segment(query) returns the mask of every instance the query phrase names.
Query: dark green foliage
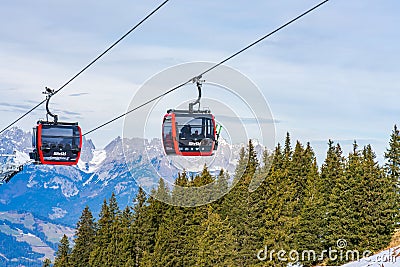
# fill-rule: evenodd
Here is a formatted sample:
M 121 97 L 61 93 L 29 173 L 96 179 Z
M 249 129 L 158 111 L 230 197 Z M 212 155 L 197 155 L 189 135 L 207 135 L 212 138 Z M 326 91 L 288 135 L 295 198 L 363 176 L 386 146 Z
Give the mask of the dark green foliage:
M 189 250 L 191 242 L 189 233 L 193 216 L 193 209 L 189 208 L 177 207 L 171 206 L 170 208 L 163 217 L 163 221 L 158 230 L 156 237 L 156 242 L 152 259 L 153 266 L 192 266 L 194 265 L 189 263 L 195 259 L 188 256 L 194 251 Z
M 343 177 L 344 173 L 344 169 L 345 159 L 343 158 L 341 148 L 339 144 L 335 146 L 332 140 L 329 140 L 328 145 L 328 149 L 326 158 L 324 162 L 321 167 L 321 177 L 323 184 L 322 191 L 325 197 L 325 206 L 329 202 L 329 198 L 335 185 L 336 185 L 338 180 Z
M 143 238 L 148 235 L 148 230 L 151 223 L 146 221 L 146 214 L 145 216 L 146 208 L 146 203 L 147 197 L 143 189 L 139 187 L 139 191 L 136 197 L 134 204 L 133 210 L 131 227 L 130 231 L 131 235 L 130 236 L 131 240 L 127 240 L 129 243 L 129 249 L 131 252 L 130 258 L 132 258 L 132 264 L 129 266 L 139 266 L 139 262 L 151 242 L 148 238 Z
M 385 172 L 383 168 L 375 161 L 375 155 L 370 145 L 366 145 L 361 151 L 355 142 L 352 151 L 345 162 L 344 168 L 344 172 L 332 172 L 336 180 L 333 185 L 330 196 L 330 201 L 327 205 L 328 230 L 326 234 L 326 238 L 327 242 L 330 247 L 336 247 L 336 241 L 339 239 L 345 239 L 348 243 L 346 249 L 363 251 L 365 250 L 378 251 L 387 246 L 389 243 L 395 227 L 395 222 L 398 212 L 396 201 L 397 195 L 393 181 Z M 340 157 L 337 157 L 337 166 L 342 166 Z M 344 260 L 338 263 L 344 263 Z
M 358 249 L 359 237 L 360 231 L 359 231 L 361 215 L 360 210 L 364 204 L 362 197 L 363 192 L 359 192 L 359 185 L 362 184 L 364 179 L 363 174 L 362 157 L 358 149 L 358 145 L 354 142 L 353 146 L 353 150 L 349 155 L 345 164 L 343 176 L 339 177 L 333 187 L 328 206 L 329 220 L 329 234 L 327 237 L 329 247 L 336 249 L 337 247 L 336 241 L 344 238 L 347 242 L 347 249 Z M 344 263 L 343 260 L 338 263 Z
M 116 198 L 115 194 L 113 192 L 109 201 L 109 210 L 111 217 L 111 219 L 115 219 L 119 214 L 120 212 Z
M 196 266 L 208 266 L 212 267 L 217 266 L 234 266 L 234 260 L 237 256 L 234 244 L 235 240 L 234 235 L 234 230 L 230 225 L 227 219 L 222 220 L 219 214 L 214 212 L 209 206 L 207 218 L 203 220 L 199 229 L 199 234 L 196 240 L 198 243 Z
M 389 147 L 385 153 L 385 157 L 387 161 L 385 165 L 386 169 L 388 173 L 392 178 L 398 182 L 399 182 L 400 174 L 400 132 L 397 127 L 396 125 L 395 125 L 389 141 Z
M 258 227 L 260 222 L 257 218 L 259 214 L 256 210 L 257 197 L 254 197 L 249 190 L 250 183 L 255 175 L 259 165 L 253 144 L 250 139 L 247 149 L 242 149 L 234 178 L 235 185 L 224 198 L 221 203 L 221 211 L 222 219 L 227 219 L 227 221 L 233 228 L 234 241 L 233 245 L 235 254 L 237 255 L 233 260 L 235 266 L 248 266 L 257 263 L 256 252 L 262 241 L 258 231 Z
M 70 265 L 69 260 L 70 262 L 70 250 L 69 241 L 66 235 L 64 234 L 61 240 L 56 253 L 56 259 L 55 257 L 54 267 L 69 267 Z
M 323 203 L 324 203 L 322 191 L 323 186 L 321 178 L 319 174 L 316 159 L 309 143 L 308 143 L 306 148 L 303 152 L 302 158 L 303 164 L 302 175 L 303 175 L 302 179 L 304 184 L 301 190 L 301 195 L 299 196 L 302 204 L 294 208 L 299 209 L 296 230 L 294 234 L 295 247 L 299 251 L 312 250 L 318 255 L 320 255 L 324 247 L 323 239 L 322 238 L 324 231 L 324 221 L 323 219 L 325 215 L 323 207 Z M 313 266 L 319 261 L 315 258 L 310 258 L 302 259 L 302 264 L 305 266 Z
M 72 250 L 71 257 L 71 266 L 78 267 L 85 267 L 89 265 L 89 260 L 90 254 L 94 246 L 94 242 L 96 231 L 96 225 L 92 214 L 88 206 L 86 206 L 82 213 L 81 217 L 77 224 L 77 227 L 74 241 L 75 245 Z
M 291 146 L 291 140 L 290 135 L 288 132 L 286 136 L 285 143 L 283 153 L 283 157 L 284 161 L 283 162 L 285 167 L 287 167 L 288 166 L 290 161 L 291 161 L 293 152 Z
M 131 208 L 127 206 L 119 215 L 116 221 L 115 226 L 115 230 L 114 239 L 116 244 L 115 247 L 117 255 L 114 266 L 125 266 L 128 262 L 132 261 L 133 262 L 136 257 L 136 253 L 135 248 L 137 244 L 136 244 L 132 230 L 133 219 L 133 215 L 131 211 Z
M 186 172 L 179 174 L 171 191 L 160 178 L 158 187 L 148 198 L 141 188 L 132 207 L 126 207 L 121 213 L 114 194 L 103 204 L 98 222 L 95 223 L 88 208 L 84 210 L 78 223 L 74 249 L 70 255 L 66 236 L 62 241 L 57 252 L 56 266 L 149 266 L 287 266 L 288 262 L 279 260 L 276 253 L 280 250 L 297 250 L 300 257 L 287 260 L 304 266 L 327 265 L 338 265 L 347 261 L 343 258 L 331 262 L 327 256 L 320 258 L 322 250 L 337 249 L 337 239 L 347 240 L 347 249 L 379 251 L 388 245 L 399 217 L 399 209 L 400 139 L 399 132 L 395 126 L 385 156 L 387 161 L 383 168 L 377 163 L 371 145 L 360 149 L 354 142 L 353 151 L 345 158 L 340 146 L 329 140 L 327 156 L 319 170 L 311 144 L 303 145 L 298 141 L 292 150 L 290 135 L 286 136 L 284 147 L 279 144 L 272 153 L 265 152 L 260 165 L 252 141 L 240 151 L 240 156 L 233 179 L 222 169 L 216 177 L 212 176 L 205 165 L 200 175 L 189 177 Z M 213 195 L 229 191 L 226 195 L 214 202 L 196 207 L 183 207 L 164 203 L 179 203 L 189 206 L 199 201 L 210 202 Z M 264 261 L 257 259 L 257 253 L 266 248 L 270 252 L 275 249 L 275 254 L 267 254 Z M 301 258 L 301 252 L 311 250 L 315 251 L 315 257 Z M 253 191 L 254 180 L 259 187 Z M 203 187 L 203 191 L 192 190 Z
M 43 262 L 43 263 L 42 267 L 51 267 L 51 263 L 50 259 L 46 258 Z
M 129 262 L 134 261 L 135 254 L 134 253 L 134 249 L 135 243 L 132 243 L 133 238 L 133 234 L 131 230 L 133 218 L 130 207 L 126 207 L 122 212 L 120 211 L 114 194 L 112 194 L 108 205 L 105 199 L 100 213 L 94 240 L 94 244 L 90 254 L 88 266 L 125 266 Z
M 375 155 L 370 145 L 367 145 L 362 151 L 363 181 L 356 187 L 360 192 L 361 207 L 357 206 L 360 217 L 364 219 L 364 223 L 359 226 L 359 242 L 358 246 L 361 248 L 366 248 L 372 251 L 377 251 L 386 246 L 390 244 L 389 243 L 395 227 L 394 220 L 397 213 L 396 208 L 396 204 L 393 200 L 397 197 L 393 193 L 394 186 L 391 182 L 391 180 L 385 173 L 383 168 L 381 168 L 375 160 Z
M 344 224 L 340 221 L 343 216 L 346 216 L 346 208 L 342 205 L 347 201 L 342 198 L 342 194 L 350 189 L 349 182 L 345 175 L 345 159 L 342 155 L 342 150 L 338 143 L 336 147 L 330 139 L 328 145 L 328 149 L 326 158 L 321 168 L 321 175 L 323 203 L 321 208 L 325 215 L 322 220 L 323 226 L 322 240 L 326 249 L 335 248 L 337 240 L 343 238 L 343 231 L 341 228 Z
M 266 167 L 262 168 L 260 175 L 265 176 L 264 181 L 260 188 L 255 192 L 259 194 L 259 200 L 256 204 L 258 208 L 261 220 L 258 225 L 258 230 L 262 238 L 258 245 L 258 250 L 267 247 L 269 251 L 276 250 L 284 250 L 289 251 L 294 248 L 291 247 L 294 236 L 294 230 L 296 222 L 293 218 L 293 212 L 295 207 L 294 196 L 295 194 L 294 185 L 289 178 L 289 174 L 288 169 L 282 166 L 289 166 L 292 152 L 290 146 L 290 138 L 287 136 L 284 154 L 280 145 L 277 146 L 273 154 L 272 164 L 270 170 Z M 272 258 L 268 257 L 268 262 L 262 263 L 262 266 L 286 266 L 287 262 L 278 261 L 276 257 Z
M 389 143 L 389 147 L 385 153 L 385 157 L 386 161 L 385 166 L 385 170 L 387 174 L 390 181 L 389 182 L 392 188 L 392 192 L 394 198 L 388 198 L 391 200 L 389 205 L 390 209 L 394 209 L 399 210 L 400 208 L 400 132 L 395 124 L 391 135 Z M 399 214 L 396 214 L 396 224 L 400 223 L 400 218 Z
M 100 214 L 100 217 L 97 224 L 97 229 L 95 239 L 95 245 L 90 255 L 89 262 L 90 266 L 111 266 L 115 256 L 115 253 L 109 254 L 109 246 L 112 241 L 113 233 L 112 231 L 113 227 L 113 216 L 108 205 L 106 200 L 104 200 Z

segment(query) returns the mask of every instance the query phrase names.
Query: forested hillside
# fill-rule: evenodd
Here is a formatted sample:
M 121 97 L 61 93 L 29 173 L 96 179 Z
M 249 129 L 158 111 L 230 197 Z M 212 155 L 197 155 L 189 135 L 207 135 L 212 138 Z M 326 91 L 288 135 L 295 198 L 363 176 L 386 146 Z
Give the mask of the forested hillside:
M 385 248 L 390 242 L 399 217 L 399 199 L 398 184 L 400 172 L 400 135 L 396 126 L 391 135 L 383 164 L 378 164 L 371 146 L 359 147 L 355 141 L 350 155 L 343 155 L 340 145 L 329 141 L 325 160 L 319 169 L 311 144 L 292 143 L 288 134 L 283 145 L 278 145 L 272 153 L 265 152 L 263 162 L 259 162 L 251 140 L 246 149 L 242 149 L 236 171 L 244 175 L 233 175 L 234 186 L 224 197 L 213 203 L 197 207 L 180 207 L 168 205 L 156 199 L 180 197 L 181 191 L 168 188 L 161 178 L 158 190 L 148 197 L 141 189 L 132 205 L 120 211 L 114 195 L 104 201 L 99 219 L 95 219 L 86 206 L 78 223 L 73 249 L 66 236 L 60 241 L 54 266 L 163 266 L 286 266 L 296 254 L 286 254 L 286 262 L 276 255 L 278 250 L 291 251 L 315 251 L 317 257 L 304 259 L 297 257 L 297 261 L 307 267 L 318 264 L 339 265 L 350 259 L 341 257 L 333 259 L 322 250 L 339 249 L 376 252 Z M 217 180 L 215 190 L 221 190 L 233 184 L 224 170 L 216 177 L 211 176 L 205 166 L 200 176 L 190 177 L 185 173 L 181 173 L 174 184 L 187 187 L 205 185 Z M 251 193 L 248 189 L 252 178 L 263 180 L 261 186 Z M 50 266 L 47 259 L 43 266 Z

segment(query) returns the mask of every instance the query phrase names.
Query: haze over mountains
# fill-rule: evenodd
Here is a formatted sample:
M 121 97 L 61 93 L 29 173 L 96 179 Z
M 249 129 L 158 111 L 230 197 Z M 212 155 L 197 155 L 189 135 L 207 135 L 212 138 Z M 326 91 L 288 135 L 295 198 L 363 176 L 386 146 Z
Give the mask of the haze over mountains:
M 52 258 L 58 242 L 64 233 L 71 238 L 74 233 L 74 228 L 84 207 L 88 205 L 96 217 L 104 198 L 109 198 L 114 191 L 122 208 L 131 204 L 139 188 L 134 178 L 150 174 L 157 176 L 157 172 L 167 180 L 173 181 L 179 170 L 169 159 L 164 156 L 161 143 L 159 139 L 147 140 L 136 138 L 122 141 L 119 136 L 102 149 L 96 149 L 92 141 L 84 139 L 80 162 L 77 166 L 70 167 L 62 166 L 50 166 L 27 164 L 22 172 L 17 175 L 8 183 L 0 186 L 0 232 L 2 243 L 0 247 L 0 262 L 7 262 L 8 266 L 16 266 L 20 263 L 28 262 L 32 264 L 37 263 L 39 267 L 41 260 L 45 257 Z M 28 154 L 31 149 L 31 134 L 17 128 L 13 128 L 0 135 L 0 153 L 12 153 L 16 150 L 16 162 L 20 163 L 28 161 Z M 233 174 L 240 146 L 231 146 L 223 141 L 212 162 L 216 173 L 223 167 Z M 124 155 L 123 146 L 129 146 L 129 152 L 132 174 L 127 168 Z M 258 144 L 257 149 L 262 152 L 263 147 Z M 202 165 L 190 167 L 202 169 Z

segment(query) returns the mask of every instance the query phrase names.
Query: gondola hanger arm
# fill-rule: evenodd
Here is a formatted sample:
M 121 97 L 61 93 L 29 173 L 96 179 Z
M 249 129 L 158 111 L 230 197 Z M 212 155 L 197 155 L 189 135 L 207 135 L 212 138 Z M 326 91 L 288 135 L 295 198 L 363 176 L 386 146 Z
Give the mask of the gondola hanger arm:
M 48 117 L 49 115 L 54 118 L 54 124 L 57 124 L 58 120 L 58 115 L 52 113 L 49 109 L 49 103 L 50 99 L 56 92 L 56 91 L 48 87 L 45 87 L 45 91 L 43 92 L 42 93 L 46 95 L 46 112 L 47 110 L 46 118 L 48 122 Z

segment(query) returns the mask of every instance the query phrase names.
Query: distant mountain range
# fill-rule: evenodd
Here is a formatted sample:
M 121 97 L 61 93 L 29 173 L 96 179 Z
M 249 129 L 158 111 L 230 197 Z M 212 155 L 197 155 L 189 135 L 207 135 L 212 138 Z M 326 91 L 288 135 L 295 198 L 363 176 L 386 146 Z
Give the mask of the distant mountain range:
M 84 139 L 80 162 L 77 166 L 70 167 L 64 166 L 49 166 L 28 164 L 21 173 L 12 178 L 10 182 L 0 187 L 0 264 L 6 266 L 37 266 L 41 266 L 41 260 L 45 257 L 53 258 L 56 245 L 64 233 L 71 238 L 74 233 L 73 228 L 78 220 L 84 207 L 88 205 L 93 213 L 97 217 L 104 198 L 109 198 L 114 191 L 121 208 L 132 204 L 139 187 L 134 179 L 143 176 L 143 174 L 157 176 L 157 172 L 165 179 L 173 181 L 182 166 L 186 169 L 201 169 L 204 162 L 173 162 L 164 156 L 161 143 L 159 139 L 147 140 L 136 138 L 127 140 L 117 137 L 103 149 L 96 149 L 92 141 Z M 31 149 L 31 134 L 17 128 L 13 128 L 0 135 L 0 154 L 12 153 L 16 151 L 15 161 L 23 162 L 29 159 L 27 155 Z M 233 174 L 238 157 L 240 145 L 231 146 L 223 140 L 211 164 L 211 171 L 217 173 L 223 167 Z M 124 148 L 129 155 L 130 172 L 127 167 L 124 154 Z M 256 143 L 256 148 L 262 157 L 263 147 Z
M 126 140 L 118 137 L 113 140 L 103 149 L 96 149 L 92 141 L 84 139 L 81 157 L 78 165 L 73 167 L 57 166 L 46 166 L 29 164 L 8 183 L 0 186 L 0 266 L 18 267 L 25 266 L 40 267 L 44 258 L 53 259 L 59 241 L 64 233 L 72 240 L 75 232 L 74 228 L 85 206 L 89 206 L 93 214 L 97 219 L 104 198 L 109 198 L 114 191 L 121 208 L 132 204 L 138 190 L 138 186 L 135 180 L 145 175 L 161 176 L 165 179 L 172 182 L 181 168 L 186 168 L 190 174 L 202 168 L 204 161 L 194 160 L 174 161 L 164 156 L 161 143 L 158 139 L 148 140 L 137 138 Z M 0 154 L 11 154 L 16 151 L 15 163 L 23 163 L 29 159 L 28 154 L 31 149 L 31 134 L 17 128 L 13 128 L 0 135 Z M 222 167 L 233 175 L 238 158 L 239 150 L 243 145 L 230 145 L 221 139 L 219 148 L 212 161 L 208 162 L 211 167 L 210 171 L 216 174 Z M 343 266 L 363 266 L 372 262 L 379 263 L 378 257 L 380 255 L 358 262 L 349 263 Z M 256 142 L 254 142 L 260 161 L 265 147 Z M 398 266 L 398 261 L 385 261 L 385 266 Z M 124 152 L 128 154 L 131 173 L 127 167 Z M 394 251 L 384 251 L 387 255 L 391 256 Z M 5 158 L 0 157 L 0 164 L 4 164 Z
M 60 239 L 60 235 L 66 234 L 69 238 L 74 235 L 74 229 L 70 227 L 50 222 L 48 219 L 35 216 L 31 213 L 27 212 L 10 212 L 0 212 L 0 266 L 41 266 L 41 262 L 46 258 L 53 258 L 54 254 L 57 249 L 57 244 Z

